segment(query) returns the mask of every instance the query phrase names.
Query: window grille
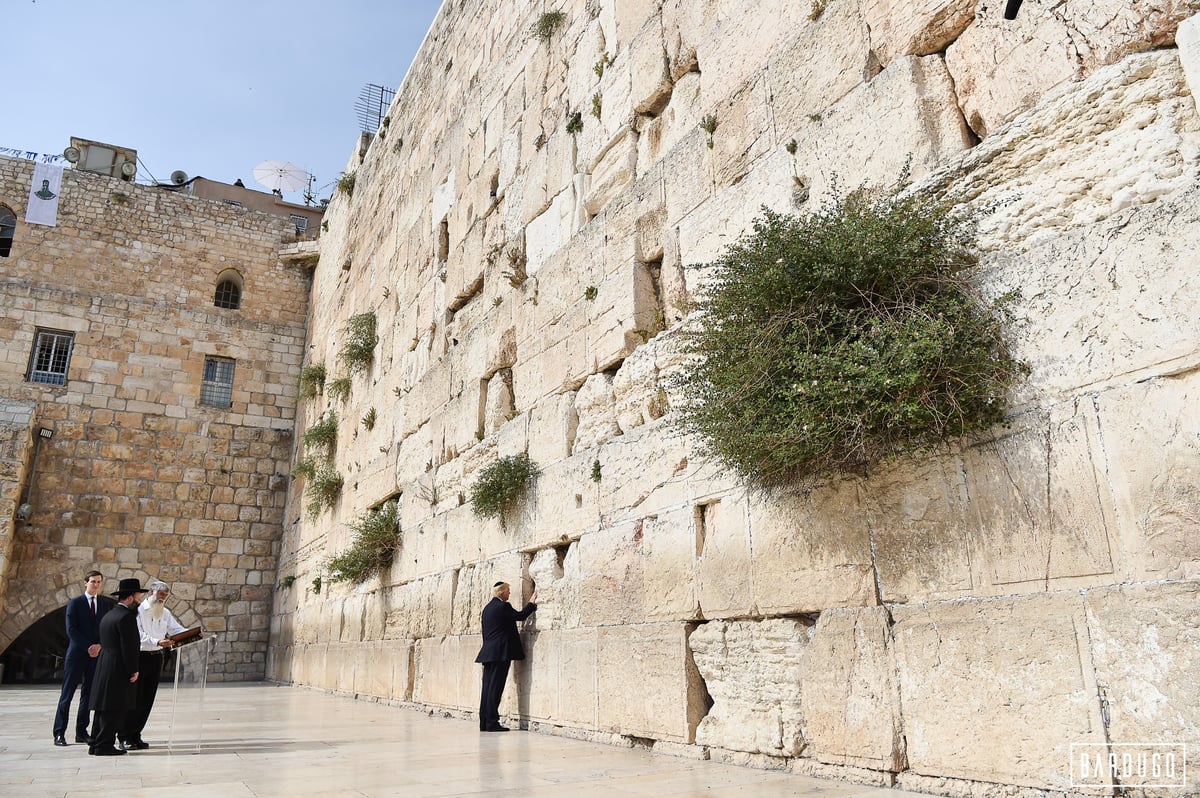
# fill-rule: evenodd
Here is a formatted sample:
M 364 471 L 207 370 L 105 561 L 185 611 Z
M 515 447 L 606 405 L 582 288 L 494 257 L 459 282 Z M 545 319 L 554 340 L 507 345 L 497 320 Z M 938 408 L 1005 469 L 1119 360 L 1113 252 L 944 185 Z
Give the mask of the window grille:
M 66 377 L 73 345 L 73 333 L 39 330 L 36 335 L 28 379 L 30 382 L 53 385 L 65 385 Z
M 296 233 L 301 234 L 306 231 L 308 224 L 308 218 L 302 215 L 292 214 L 288 216 L 294 225 L 295 225 Z
M 200 396 L 200 404 L 218 407 L 230 407 L 231 403 L 235 361 L 230 359 L 211 357 L 206 357 Z
M 217 285 L 214 298 L 214 305 L 219 308 L 230 309 L 238 309 L 240 306 L 240 289 L 236 282 L 232 280 L 224 280 Z
M 17 221 L 15 213 L 11 209 L 4 205 L 0 205 L 0 257 L 9 257 L 11 250 Z

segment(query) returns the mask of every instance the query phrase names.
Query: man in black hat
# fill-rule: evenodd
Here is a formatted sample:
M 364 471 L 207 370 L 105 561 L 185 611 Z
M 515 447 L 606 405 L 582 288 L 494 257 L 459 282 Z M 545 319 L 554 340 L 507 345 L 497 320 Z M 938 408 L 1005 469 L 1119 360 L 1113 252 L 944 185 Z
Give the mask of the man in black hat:
M 123 755 L 126 751 L 115 746 L 116 735 L 124 726 L 126 715 L 135 708 L 139 661 L 139 633 L 137 623 L 137 606 L 145 592 L 137 578 L 127 578 L 120 581 L 118 590 L 112 594 L 118 602 L 101 620 L 99 634 L 101 647 L 91 697 L 92 709 L 95 713 L 94 733 L 88 754 L 102 756 Z
M 483 645 L 475 661 L 483 665 L 480 713 L 480 730 L 486 732 L 505 732 L 510 730 L 500 724 L 499 707 L 511 662 L 525 659 L 524 649 L 516 625 L 516 621 L 522 621 L 537 610 L 536 591 L 531 595 L 530 600 L 520 612 L 509 604 L 510 586 L 503 581 L 494 583 L 493 597 L 482 612 Z

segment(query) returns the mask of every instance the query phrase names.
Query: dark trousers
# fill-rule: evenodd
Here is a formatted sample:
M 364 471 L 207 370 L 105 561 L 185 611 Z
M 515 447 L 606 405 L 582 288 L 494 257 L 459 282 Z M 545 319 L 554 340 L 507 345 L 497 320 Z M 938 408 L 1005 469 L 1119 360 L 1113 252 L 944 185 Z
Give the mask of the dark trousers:
M 86 655 L 86 649 L 82 657 L 76 656 L 66 658 L 64 662 L 64 671 L 62 688 L 54 721 L 53 734 L 65 736 L 70 714 L 70 706 L 77 688 L 81 686 L 79 706 L 76 721 L 76 736 L 83 737 L 88 736 L 90 697 L 91 687 L 96 665 L 96 659 Z
M 500 725 L 499 708 L 511 662 L 505 659 L 504 661 L 483 663 L 483 671 L 480 710 L 479 717 L 481 730 L 486 730 Z
M 162 673 L 164 658 L 161 651 L 150 652 L 142 650 L 139 655 L 139 678 L 135 685 L 137 689 L 137 700 L 135 708 L 127 714 L 124 728 L 119 735 L 124 742 L 141 742 L 141 735 L 153 707 Z
M 94 732 L 89 750 L 91 752 L 113 748 L 118 734 L 126 722 L 126 718 L 129 713 L 125 710 L 95 710 L 95 717 Z

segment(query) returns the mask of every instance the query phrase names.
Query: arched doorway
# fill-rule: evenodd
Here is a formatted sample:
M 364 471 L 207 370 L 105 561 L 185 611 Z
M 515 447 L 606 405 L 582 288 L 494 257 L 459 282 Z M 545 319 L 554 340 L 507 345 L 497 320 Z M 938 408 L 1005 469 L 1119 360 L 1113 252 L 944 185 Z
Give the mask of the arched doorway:
M 62 682 L 62 664 L 68 642 L 65 626 L 65 605 L 50 612 L 31 625 L 14 640 L 0 656 L 0 665 L 3 671 L 2 684 L 49 684 Z

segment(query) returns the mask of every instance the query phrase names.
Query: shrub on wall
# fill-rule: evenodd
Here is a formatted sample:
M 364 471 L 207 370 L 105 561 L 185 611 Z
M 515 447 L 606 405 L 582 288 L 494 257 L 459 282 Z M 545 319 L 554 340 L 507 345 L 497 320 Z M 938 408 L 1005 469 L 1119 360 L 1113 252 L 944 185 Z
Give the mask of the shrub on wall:
M 541 470 L 529 457 L 527 453 L 502 458 L 481 472 L 471 492 L 472 511 L 479 517 L 500 517 L 519 503 L 529 485 L 541 474 Z
M 351 316 L 343 330 L 346 339 L 338 356 L 352 375 L 364 370 L 373 362 L 374 350 L 378 343 L 376 314 L 372 311 Z
M 321 419 L 306 430 L 303 435 L 303 439 L 306 449 L 317 448 L 323 449 L 327 458 L 335 450 L 338 432 L 338 415 L 330 409 Z
M 331 465 L 321 465 L 307 482 L 306 495 L 309 500 L 307 506 L 307 513 L 310 519 L 314 519 L 319 516 L 322 511 L 335 505 L 337 501 L 344 483 L 344 478 Z
M 301 370 L 299 380 L 299 393 L 302 398 L 313 398 L 320 394 L 324 388 L 326 377 L 326 368 L 324 363 L 316 363 L 305 366 Z
M 715 265 L 714 287 L 700 305 L 704 318 L 686 335 L 692 361 L 680 374 L 676 386 L 689 400 L 680 409 L 680 421 L 747 484 L 770 488 L 810 475 L 861 471 L 867 465 L 995 424 L 1004 417 L 1006 392 L 1023 368 L 1009 356 L 1001 336 L 1004 301 L 988 306 L 965 278 L 964 270 L 976 263 L 972 247 L 977 216 L 956 211 L 949 201 L 901 191 L 903 180 L 893 191 L 863 190 L 837 195 L 818 211 L 796 217 L 765 211 L 750 233 L 726 250 Z
M 356 519 L 349 527 L 356 533 L 348 549 L 330 558 L 325 567 L 332 582 L 345 581 L 360 583 L 390 566 L 400 546 L 401 538 L 398 516 L 398 502 L 390 499 L 377 508 L 370 509 Z
M 329 398 L 344 401 L 349 397 L 352 387 L 352 380 L 348 377 L 340 377 L 329 382 L 326 388 Z

